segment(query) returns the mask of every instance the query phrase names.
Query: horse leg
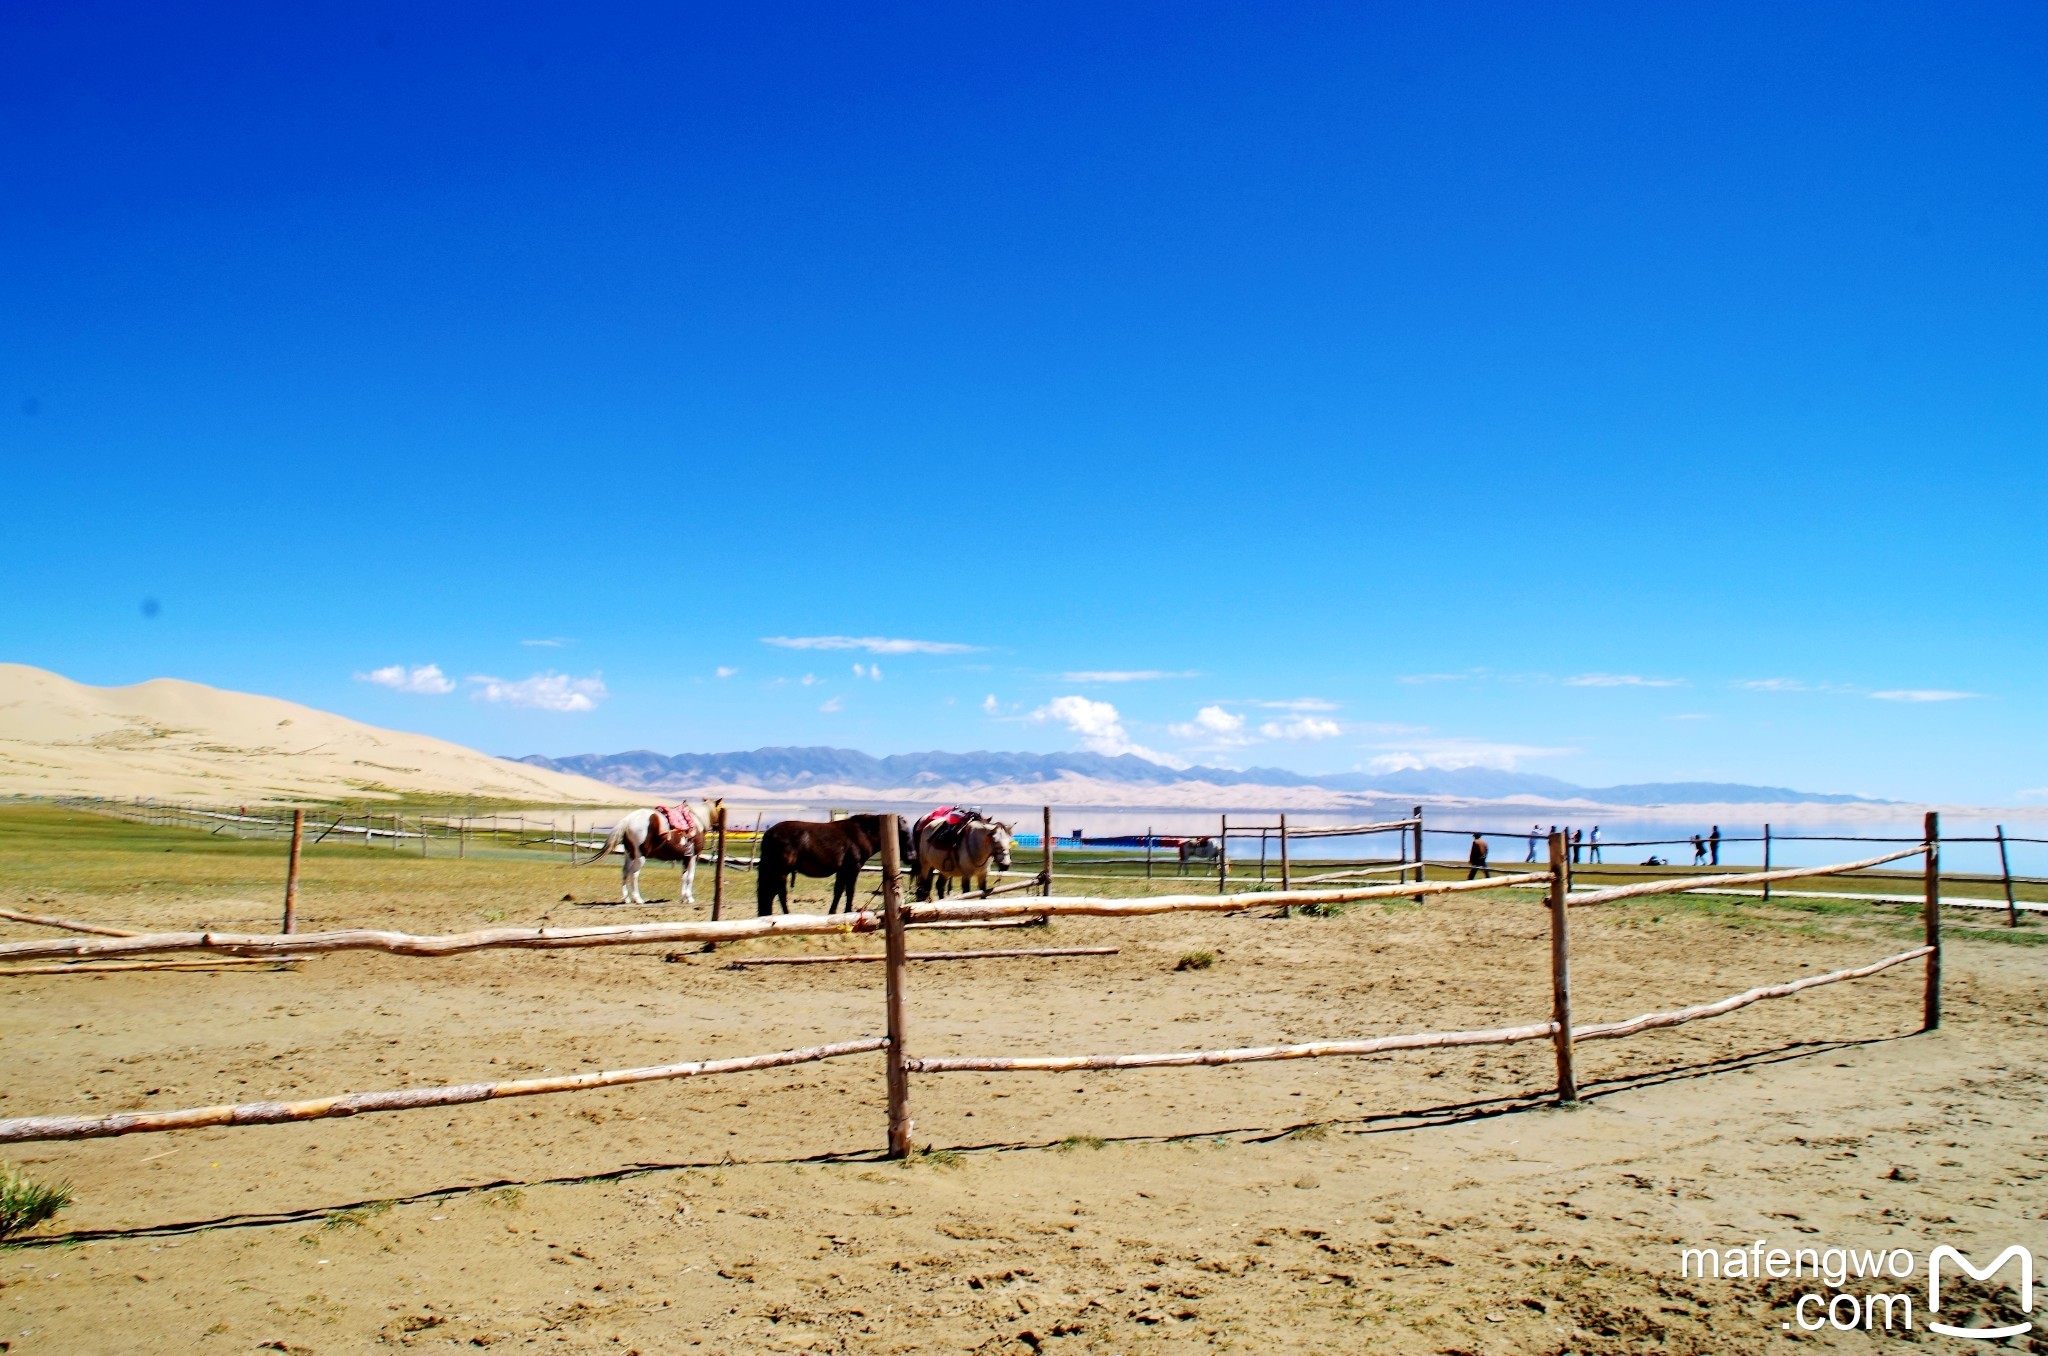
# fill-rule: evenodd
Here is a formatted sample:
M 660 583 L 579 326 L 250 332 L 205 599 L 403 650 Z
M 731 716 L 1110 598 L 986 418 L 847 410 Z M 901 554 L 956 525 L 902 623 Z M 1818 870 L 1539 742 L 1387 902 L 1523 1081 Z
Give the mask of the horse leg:
M 622 902 L 626 904 L 639 904 L 645 903 L 640 890 L 639 879 L 643 858 L 636 854 L 629 854 L 624 871 L 624 879 L 622 891 Z
M 682 902 L 694 906 L 694 882 L 697 870 L 698 858 L 692 853 L 685 857 L 679 865 L 680 890 Z
M 632 902 L 633 877 L 636 861 L 630 843 L 622 844 L 625 854 L 621 870 L 621 904 L 628 904 Z

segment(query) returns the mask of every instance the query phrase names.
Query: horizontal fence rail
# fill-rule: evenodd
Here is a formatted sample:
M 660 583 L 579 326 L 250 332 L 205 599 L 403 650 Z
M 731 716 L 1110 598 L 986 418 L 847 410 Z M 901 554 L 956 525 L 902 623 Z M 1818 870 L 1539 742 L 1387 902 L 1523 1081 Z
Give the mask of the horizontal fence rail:
M 807 936 L 875 932 L 883 925 L 880 911 L 866 910 L 834 915 L 785 915 L 706 922 L 670 922 L 565 928 L 498 928 L 459 934 L 422 935 L 376 930 L 281 934 L 169 933 L 86 939 L 61 939 L 0 943 L 0 961 L 207 951 L 235 954 L 310 953 L 361 950 L 411 956 L 446 956 L 490 949 L 553 949 L 686 942 L 731 942 L 771 936 Z M 1184 912 L 1231 912 L 1248 907 L 1323 905 L 1428 894 L 1450 894 L 1549 879 L 1545 872 L 1496 879 L 1327 890 L 1115 899 L 1084 897 L 1033 897 L 1019 902 L 971 901 L 908 905 L 903 909 L 908 922 L 955 922 L 1038 916 L 1139 917 Z
M 44 1116 L 0 1120 L 0 1143 L 98 1138 L 221 1126 L 276 1124 L 388 1111 L 401 1111 L 787 1066 L 883 1050 L 889 1045 L 885 1038 L 869 1038 L 760 1055 L 543 1078 L 349 1094 L 294 1102 L 266 1101 L 161 1112 L 129 1112 L 98 1116 Z
M 888 816 L 881 849 L 882 907 L 839 915 L 793 915 L 569 928 L 500 928 L 437 936 L 377 930 L 269 934 L 141 933 L 15 910 L 0 910 L 1 918 L 88 935 L 0 944 L 0 961 L 65 960 L 190 952 L 282 960 L 350 950 L 439 958 L 494 949 L 553 949 L 882 932 L 883 955 L 828 958 L 883 961 L 887 1035 L 751 1056 L 511 1081 L 347 1094 L 301 1101 L 265 1101 L 170 1111 L 0 1119 L 0 1142 L 93 1138 L 219 1126 L 258 1125 L 437 1107 L 791 1065 L 881 1051 L 889 1105 L 888 1154 L 899 1158 L 910 1152 L 909 1076 L 914 1073 L 1044 1071 L 1217 1065 L 1549 1040 L 1556 1048 L 1559 1102 L 1577 1100 L 1572 1048 L 1581 1040 L 1616 1039 L 1725 1013 L 1827 984 L 1870 976 L 1919 958 L 1926 962 L 1922 1031 L 1939 1026 L 1941 946 L 1938 816 L 1928 814 L 1924 838 L 1900 850 L 1854 862 L 1643 882 L 1570 895 L 1570 845 L 1564 833 L 1550 833 L 1544 869 L 1426 882 L 1421 818 L 1303 833 L 1309 837 L 1389 830 L 1414 831 L 1414 881 L 1338 888 L 1119 898 L 1051 896 L 1053 857 L 1048 853 L 1037 881 L 1049 893 L 1026 900 L 961 899 L 913 906 L 903 902 L 894 815 Z M 1163 1053 L 986 1058 L 967 1056 L 912 1058 L 906 1048 L 908 961 L 990 953 L 908 953 L 904 940 L 908 925 L 965 926 L 1064 917 L 1143 917 L 1408 899 L 1528 886 L 1543 886 L 1550 920 L 1551 1019 L 1476 1031 L 1415 1032 L 1362 1039 Z M 1926 944 L 1867 964 L 1781 984 L 1759 986 L 1712 1002 L 1605 1023 L 1579 1024 L 1571 1016 L 1568 909 L 1646 896 L 1733 889 L 1809 877 L 1850 874 L 1910 856 L 1921 856 Z M 1039 955 L 1102 954 L 1112 948 L 1045 948 Z M 1282 817 L 1283 874 L 1288 832 Z M 790 957 L 777 964 L 828 960 Z
M 906 1061 L 912 1072 L 1066 1072 L 1101 1069 L 1204 1066 L 1310 1058 L 1363 1056 L 1415 1049 L 1511 1044 L 1552 1038 L 1558 1028 L 1554 1021 L 1481 1030 L 1411 1033 L 1356 1040 L 1154 1054 L 1018 1057 L 952 1057 L 914 1058 Z M 1647 1014 L 1625 1021 L 1573 1027 L 1573 1041 L 1620 1038 L 1689 1021 L 1723 1015 L 1759 1001 L 1789 996 L 1822 985 L 1866 977 L 1929 954 L 1930 948 L 1922 946 L 1864 965 L 1779 985 L 1761 986 L 1717 1001 L 1668 1012 Z
M 1854 862 L 1820 866 L 1637 883 L 1573 895 L 1567 900 L 1572 907 L 1595 905 L 1654 894 L 1702 891 L 1821 876 L 1831 876 L 1865 869 L 1882 863 L 1923 854 L 1926 850 L 1925 844 Z

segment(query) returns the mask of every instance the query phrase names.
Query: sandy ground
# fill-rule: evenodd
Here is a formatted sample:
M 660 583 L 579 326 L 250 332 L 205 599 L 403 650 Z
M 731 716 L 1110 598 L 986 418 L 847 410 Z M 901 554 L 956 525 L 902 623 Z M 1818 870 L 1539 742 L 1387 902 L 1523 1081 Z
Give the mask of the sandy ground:
M 124 687 L 92 687 L 31 666 L 0 662 L 0 795 L 148 797 L 219 804 L 239 801 L 388 799 L 399 796 L 453 796 L 546 803 L 631 804 L 632 794 L 591 780 L 494 757 L 428 736 L 383 729 L 287 701 L 163 678 Z
M 78 1189 L 72 1209 L 0 1258 L 0 1351 L 44 1353 L 156 1350 L 350 1352 L 385 1346 L 615 1351 L 948 1352 L 1746 1352 L 1785 1341 L 1792 1283 L 1681 1279 L 1680 1246 L 2028 1246 L 2048 1252 L 2041 991 L 2048 948 L 1959 937 L 1949 948 L 1946 1026 L 1919 1035 L 1919 966 L 1580 1053 L 1588 1099 L 1573 1111 L 1548 1106 L 1549 1052 L 1537 1046 L 1191 1070 L 918 1077 L 913 1088 L 920 1159 L 886 1164 L 879 1056 L 686 1082 L 343 1121 L 14 1147 L 9 1158 Z M 721 968 L 725 959 L 652 950 L 485 954 L 442 960 L 336 955 L 293 972 L 150 973 L 12 981 L 0 1013 L 8 1064 L 0 1115 L 191 1105 L 742 1054 L 880 1032 L 880 966 Z M 1040 931 L 913 933 L 913 947 L 1116 944 L 1116 957 L 927 964 L 914 969 L 912 1048 L 918 1054 L 1175 1049 L 1504 1024 L 1547 1015 L 1544 920 L 1531 900 L 1467 897 L 1287 921 L 1254 916 L 1068 922 Z M 1573 916 L 1579 1020 L 1618 1018 L 1871 959 L 1913 942 L 1897 913 L 1821 916 L 1651 901 Z M 344 861 L 309 863 L 308 926 L 477 927 L 481 917 L 615 919 L 624 911 L 560 903 L 600 897 L 610 880 L 548 866 Z M 166 928 L 274 917 L 273 903 L 226 876 L 196 885 L 174 857 L 157 873 L 0 880 L 11 904 Z M 1900 1339 L 1822 1332 L 1809 1340 L 1860 1349 Z M 2005 1291 L 1957 1289 L 1942 1314 Z M 1194 949 L 1217 954 L 1213 969 L 1174 969 Z

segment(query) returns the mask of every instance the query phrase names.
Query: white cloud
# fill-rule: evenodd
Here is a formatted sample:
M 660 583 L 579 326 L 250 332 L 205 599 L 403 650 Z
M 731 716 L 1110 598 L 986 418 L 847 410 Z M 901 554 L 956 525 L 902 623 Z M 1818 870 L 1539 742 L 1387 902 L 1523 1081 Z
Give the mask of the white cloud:
M 435 663 L 408 668 L 403 665 L 392 665 L 365 672 L 357 672 L 354 676 L 356 680 L 375 684 L 405 692 L 429 695 L 441 695 L 454 691 L 455 685 Z
M 1268 721 L 1259 726 L 1259 732 L 1268 739 L 1310 741 L 1336 737 L 1343 731 L 1337 722 L 1324 718 L 1304 715 L 1294 717 L 1284 721 Z
M 738 674 L 739 670 L 737 667 L 720 665 L 715 670 L 715 676 L 720 679 L 727 679 Z
M 1213 746 L 1239 745 L 1248 742 L 1243 733 L 1246 722 L 1244 715 L 1231 712 L 1219 705 L 1209 705 L 1199 709 L 1193 721 L 1171 725 L 1168 731 L 1177 738 L 1202 741 Z
M 865 678 L 878 682 L 882 680 L 882 672 L 879 665 L 865 665 L 856 661 L 851 667 L 853 673 L 856 678 Z
M 1417 742 L 1372 758 L 1367 767 L 1374 772 L 1429 769 L 1450 770 L 1473 767 L 1512 771 L 1524 759 L 1562 755 L 1571 750 L 1460 739 Z
M 1066 672 L 1061 675 L 1062 682 L 1090 684 L 1121 683 L 1173 679 L 1183 679 L 1200 677 L 1197 671 L 1125 670 L 1088 670 Z
M 819 681 L 813 673 L 806 673 L 800 681 L 803 686 L 814 686 Z
M 992 716 L 999 713 L 1000 707 L 997 697 L 992 693 L 986 696 L 981 705 L 984 712 Z
M 1276 701 L 1258 701 L 1249 704 L 1265 709 L 1301 712 L 1332 712 L 1340 709 L 1339 704 L 1325 699 L 1309 697 Z
M 1868 694 L 1872 699 L 1916 703 L 1930 703 L 1972 699 L 1982 695 L 1974 692 L 1951 690 L 1906 689 L 1877 691 Z
M 1108 756 L 1130 754 L 1170 767 L 1186 767 L 1186 761 L 1144 747 L 1132 741 L 1123 726 L 1118 711 L 1112 704 L 1093 700 L 1077 695 L 1061 696 L 1032 712 L 1030 719 L 1037 723 L 1056 722 L 1065 726 L 1078 737 L 1083 747 Z
M 600 674 L 584 678 L 548 672 L 513 681 L 485 675 L 473 675 L 466 680 L 474 686 L 472 699 L 524 708 L 569 713 L 590 711 L 609 695 Z
M 1589 673 L 1566 678 L 1565 685 L 1580 687 L 1640 687 L 1659 688 L 1684 686 L 1684 679 L 1654 678 L 1630 674 Z
M 558 648 L 574 643 L 566 638 L 545 638 L 543 639 L 527 639 L 520 641 L 521 645 L 529 647 Z
M 879 637 L 857 637 L 832 635 L 805 637 L 762 637 L 760 643 L 781 648 L 800 650 L 859 650 L 874 654 L 960 654 L 980 651 L 981 647 L 960 643 Z
M 843 709 L 843 701 L 841 697 L 835 696 L 820 704 L 819 711 L 826 713 L 836 713 Z

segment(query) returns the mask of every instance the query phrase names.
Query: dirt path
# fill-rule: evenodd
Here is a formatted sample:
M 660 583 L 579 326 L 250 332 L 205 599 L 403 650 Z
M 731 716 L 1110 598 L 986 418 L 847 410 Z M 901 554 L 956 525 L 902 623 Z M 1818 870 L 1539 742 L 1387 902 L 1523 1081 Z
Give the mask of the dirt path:
M 361 1351 L 373 1343 L 606 1351 L 1499 1352 L 1749 1351 L 1779 1342 L 1793 1292 L 1782 1283 L 1680 1279 L 1679 1247 L 2028 1245 L 2048 1252 L 2040 947 L 1962 940 L 1950 948 L 1947 1026 L 1918 1036 L 1918 966 L 1581 1054 L 1589 1102 L 1569 1112 L 1545 1106 L 1549 1053 L 1539 1046 L 1206 1069 L 1060 1075 L 932 1075 L 916 1079 L 917 1142 L 941 1150 L 906 1166 L 871 1161 L 884 1131 L 876 1056 L 733 1077 L 314 1124 L 18 1147 L 8 1157 L 78 1187 L 78 1203 L 27 1245 L 0 1252 L 0 1351 Z M 877 1032 L 881 977 L 873 965 L 720 969 L 718 958 L 648 951 L 480 955 L 441 961 L 340 954 L 291 973 L 137 974 L 15 982 L 0 1013 L 8 1070 L 0 1115 L 176 1106 L 741 1054 Z M 1469 898 L 1320 919 L 1190 918 L 1061 923 L 1046 934 L 940 932 L 912 946 L 1119 945 L 1116 957 L 916 966 L 912 1045 L 917 1054 L 1174 1049 L 1540 1020 L 1549 1000 L 1541 914 L 1530 901 Z M 1896 916 L 1805 915 L 1649 901 L 1574 917 L 1579 1019 L 1614 1019 L 1869 959 L 1911 944 Z M 463 925 L 531 887 L 344 891 L 337 877 L 313 910 L 315 927 L 400 919 L 421 931 Z M 268 909 L 215 885 L 170 895 L 78 888 L 33 896 L 72 915 L 172 927 Z M 1173 969 L 1193 949 L 1219 955 L 1207 971 Z

